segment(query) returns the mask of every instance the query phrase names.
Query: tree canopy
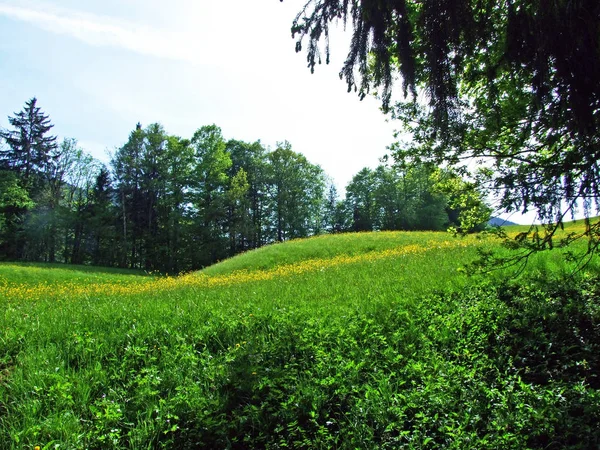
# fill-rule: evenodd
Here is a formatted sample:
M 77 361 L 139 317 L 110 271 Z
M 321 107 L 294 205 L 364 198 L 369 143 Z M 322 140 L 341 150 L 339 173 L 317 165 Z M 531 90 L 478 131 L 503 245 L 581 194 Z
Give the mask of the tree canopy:
M 339 74 L 351 90 L 356 90 L 362 98 L 372 90 L 378 90 L 385 110 L 391 110 L 413 136 L 412 142 L 395 145 L 395 156 L 400 160 L 428 160 L 443 164 L 463 165 L 475 159 L 488 169 L 480 175 L 496 191 L 505 210 L 537 211 L 539 219 L 556 227 L 567 213 L 582 207 L 588 218 L 599 196 L 600 118 L 600 1 L 590 0 L 309 0 L 293 22 L 292 35 L 297 39 L 296 50 L 301 52 L 307 40 L 307 60 L 311 70 L 320 62 L 323 49 L 328 63 L 330 25 L 339 21 L 353 29 L 347 58 Z M 396 73 L 400 76 L 405 100 L 394 105 L 392 94 Z M 598 226 L 591 225 L 586 235 L 594 240 L 598 234 Z M 552 238 L 554 228 L 549 227 L 548 239 Z
M 203 267 L 233 255 L 274 242 L 332 232 L 359 230 L 399 230 L 440 229 L 449 225 L 471 229 L 459 215 L 466 202 L 452 195 L 461 180 L 445 176 L 433 177 L 439 172 L 431 165 L 404 171 L 399 167 L 379 167 L 375 172 L 364 168 L 348 186 L 346 200 L 339 199 L 334 185 L 321 168 L 293 149 L 288 141 L 279 142 L 273 150 L 259 142 L 246 142 L 226 138 L 216 124 L 199 127 L 189 139 L 171 135 L 157 122 L 144 127 L 138 122 L 122 146 L 114 150 L 109 166 L 105 166 L 85 152 L 74 139 L 66 138 L 58 145 L 49 133 L 51 128 L 48 116 L 40 114 L 38 108 L 32 116 L 45 127 L 10 122 L 15 130 L 2 131 L 5 143 L 0 140 L 0 259 L 60 262 L 128 267 L 174 273 Z M 35 102 L 30 101 L 16 118 L 24 117 Z M 475 190 L 469 199 L 476 205 L 479 198 Z M 37 136 L 28 140 L 17 140 L 19 136 Z M 485 215 L 477 224 L 488 222 Z

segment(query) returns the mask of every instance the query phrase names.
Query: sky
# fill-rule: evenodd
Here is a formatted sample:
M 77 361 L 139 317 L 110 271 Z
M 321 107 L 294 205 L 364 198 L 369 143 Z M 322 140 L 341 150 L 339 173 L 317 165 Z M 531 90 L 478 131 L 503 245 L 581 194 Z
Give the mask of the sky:
M 290 29 L 293 19 L 305 0 L 229 0 L 225 1 L 149 0 L 0 0 L 0 127 L 8 128 L 8 117 L 21 110 L 27 100 L 35 96 L 41 109 L 49 115 L 59 138 L 76 138 L 82 148 L 103 161 L 108 161 L 107 152 L 123 145 L 136 124 L 161 123 L 168 133 L 190 138 L 199 127 L 215 123 L 222 129 L 224 137 L 252 142 L 258 140 L 271 148 L 285 139 L 311 162 L 321 166 L 341 190 L 361 168 L 376 166 L 394 139 L 393 132 L 397 124 L 389 122 L 379 109 L 380 103 L 373 97 L 360 101 L 356 94 L 349 92 L 338 74 L 346 55 L 348 34 L 341 28 L 332 37 L 332 63 L 317 67 L 313 75 L 307 67 L 305 53 L 296 53 Z
M 123 145 L 138 122 L 145 126 L 158 121 L 168 133 L 189 139 L 200 126 L 217 124 L 226 138 L 253 142 L 258 140 L 273 150 L 280 141 L 288 140 L 295 151 L 304 154 L 311 163 L 320 165 L 336 185 L 341 196 L 352 177 L 364 167 L 376 167 L 392 141 L 399 124 L 389 120 L 380 110 L 380 101 L 370 96 L 361 101 L 355 93 L 350 93 L 338 74 L 348 51 L 349 34 L 340 24 L 331 35 L 331 64 L 317 66 L 314 75 L 308 70 L 305 53 L 296 53 L 290 29 L 294 18 L 306 0 L 199 0 L 0 0 L 0 127 L 9 128 L 8 117 L 21 110 L 27 100 L 35 96 L 43 112 L 49 115 L 59 138 L 76 138 L 83 149 L 104 162 L 110 161 L 109 153 Z M 519 223 L 531 223 L 531 217 L 501 215 Z

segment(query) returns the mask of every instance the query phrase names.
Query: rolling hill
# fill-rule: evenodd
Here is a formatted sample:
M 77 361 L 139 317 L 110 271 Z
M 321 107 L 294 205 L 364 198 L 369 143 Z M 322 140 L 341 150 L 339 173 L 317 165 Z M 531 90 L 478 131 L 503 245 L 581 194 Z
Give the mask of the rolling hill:
M 484 250 L 501 248 L 491 237 L 454 238 L 446 233 L 382 232 L 323 236 L 272 245 L 232 258 L 199 272 L 172 277 L 77 267 L 0 264 L 0 326 L 0 448 L 35 448 L 299 448 L 588 448 L 600 445 L 600 312 L 597 301 L 600 291 L 595 260 L 586 270 L 568 278 L 569 265 L 558 253 L 536 256 L 519 277 L 512 271 L 468 278 L 460 268 Z

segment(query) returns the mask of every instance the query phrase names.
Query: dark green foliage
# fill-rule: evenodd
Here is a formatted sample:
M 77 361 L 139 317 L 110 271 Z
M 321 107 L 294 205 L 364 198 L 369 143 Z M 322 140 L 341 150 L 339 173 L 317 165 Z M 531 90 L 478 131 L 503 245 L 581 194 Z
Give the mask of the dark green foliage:
M 502 210 L 536 211 L 540 222 L 554 224 L 545 231 L 550 240 L 567 215 L 579 211 L 589 218 L 596 214 L 600 174 L 597 162 L 600 156 L 600 3 L 595 0 L 567 1 L 516 0 L 507 2 L 455 0 L 427 1 L 405 0 L 309 0 L 292 25 L 292 34 L 298 37 L 296 49 L 300 52 L 304 38 L 308 40 L 307 56 L 311 70 L 320 59 L 319 44 L 324 37 L 327 59 L 329 54 L 328 38 L 330 22 L 352 23 L 352 38 L 347 58 L 340 74 L 363 97 L 372 87 L 384 89 L 381 94 L 385 110 L 390 106 L 393 75 L 397 69 L 403 79 L 405 96 L 410 89 L 414 100 L 393 106 L 394 114 L 413 135 L 412 142 L 399 144 L 395 149 L 396 158 L 413 162 L 432 161 L 437 165 L 456 165 L 468 170 L 467 162 L 474 160 L 490 170 L 482 171 L 480 179 L 496 193 Z M 590 241 L 590 254 L 599 246 L 599 225 L 596 220 L 583 236 Z M 416 100 L 416 94 L 423 92 L 429 104 Z M 356 68 L 361 79 L 355 82 Z
M 230 255 L 246 250 L 260 247 L 270 240 L 265 229 L 269 219 L 268 191 L 269 185 L 267 151 L 260 142 L 248 143 L 230 139 L 227 143 L 227 150 L 230 155 L 232 163 L 229 173 L 229 178 L 241 177 L 241 171 L 245 173 L 247 188 L 242 196 L 243 183 L 238 184 L 238 192 L 231 200 L 229 207 L 230 237 Z
M 324 176 L 321 168 L 308 162 L 305 157 L 292 151 L 290 143 L 283 143 L 275 151 L 267 151 L 260 142 L 225 141 L 217 125 L 201 127 L 190 140 L 168 135 L 159 123 L 144 128 L 138 123 L 125 144 L 113 154 L 110 172 L 78 147 L 75 139 L 66 139 L 58 146 L 44 134 L 50 130 L 49 119 L 40 112 L 33 98 L 11 123 L 22 128 L 12 132 L 3 132 L 2 136 L 9 145 L 0 152 L 3 170 L 0 182 L 5 190 L 0 201 L 0 253 L 4 259 L 99 264 L 175 273 L 203 267 L 237 253 L 276 241 L 316 234 L 323 232 Z
M 375 186 L 375 181 L 373 172 L 369 168 L 364 168 L 356 174 L 346 188 L 346 204 L 352 215 L 352 231 L 371 231 L 375 229 L 376 215 L 377 214 L 374 196 Z
M 0 147 L 0 169 L 12 171 L 18 175 L 18 185 L 25 190 L 28 198 L 36 202 L 39 196 L 43 194 L 46 172 L 56 156 L 55 152 L 57 148 L 56 137 L 47 135 L 53 127 L 48 116 L 43 113 L 37 103 L 37 99 L 33 98 L 26 102 L 23 110 L 8 118 L 10 124 L 15 130 L 0 130 L 0 136 L 7 144 L 9 148 Z M 27 206 L 32 207 L 32 203 L 17 205 L 13 203 L 9 212 L 9 220 L 10 228 L 5 230 L 5 242 L 9 243 L 3 250 L 4 255 L 11 259 L 23 258 L 27 256 L 26 227 Z
M 89 208 L 89 218 L 90 238 L 92 242 L 91 258 L 94 265 L 100 265 L 109 266 L 112 261 L 112 255 L 116 241 L 116 225 L 114 217 L 117 213 L 113 201 L 113 189 L 110 174 L 106 167 L 102 167 L 96 178 L 91 197 Z
M 307 236 L 321 232 L 321 220 L 324 184 L 322 170 L 291 150 L 289 142 L 269 153 L 258 141 L 252 144 L 234 140 L 226 141 L 216 124 L 199 128 L 190 140 L 167 136 L 160 125 L 154 124 L 143 130 L 140 124 L 131 134 L 129 140 L 116 154 L 112 162 L 116 184 L 115 209 L 119 217 L 115 232 L 120 237 L 118 265 L 172 272 L 201 268 L 245 250 L 255 248 L 274 241 Z
M 499 97 L 504 91 L 498 82 L 509 72 L 536 97 L 531 99 L 532 112 L 548 112 L 567 126 L 572 132 L 595 133 L 600 89 L 597 82 L 600 71 L 598 56 L 600 6 L 593 0 L 587 0 L 574 3 L 562 0 L 551 3 L 529 0 L 520 0 L 511 2 L 452 0 L 419 2 L 411 0 L 355 0 L 310 0 L 298 14 L 292 26 L 292 35 L 299 35 L 296 50 L 301 51 L 304 38 L 309 40 L 307 55 L 311 71 L 320 59 L 319 42 L 324 36 L 327 61 L 329 53 L 328 37 L 330 21 L 352 22 L 352 38 L 347 58 L 340 75 L 346 79 L 349 89 L 358 87 L 354 77 L 356 67 L 361 77 L 360 92 L 364 97 L 371 85 L 383 88 L 384 106 L 388 104 L 392 87 L 392 72 L 397 68 L 401 73 L 405 91 L 423 87 L 429 95 L 438 126 L 448 125 L 460 106 L 459 83 L 481 81 L 486 94 Z
M 389 103 L 392 85 L 392 68 L 396 60 L 404 80 L 404 92 L 410 91 L 415 94 L 416 70 L 413 29 L 414 14 L 417 8 L 413 3 L 402 0 L 381 2 L 365 1 L 316 0 L 307 2 L 305 6 L 297 16 L 292 27 L 292 37 L 299 35 L 296 45 L 296 52 L 302 51 L 302 41 L 306 35 L 309 39 L 307 57 L 309 68 L 313 71 L 316 64 L 322 62 L 319 46 L 321 38 L 325 39 L 326 64 L 329 62 L 329 22 L 342 20 L 345 26 L 350 20 L 353 27 L 351 46 L 345 63 L 339 76 L 345 78 L 349 91 L 359 89 L 361 98 L 367 94 L 371 86 L 383 87 L 384 106 Z M 355 70 L 357 66 L 361 79 L 359 84 L 355 80 Z
M 1 131 L 0 136 L 8 143 L 9 149 L 0 151 L 0 163 L 4 167 L 18 172 L 27 185 L 29 178 L 36 173 L 43 173 L 51 159 L 52 153 L 57 147 L 56 137 L 46 135 L 53 127 L 48 116 L 43 113 L 38 105 L 35 97 L 27 101 L 23 110 L 17 113 L 13 117 L 9 117 L 9 122 L 15 129 L 11 131 Z
M 328 186 L 325 202 L 323 216 L 323 225 L 325 232 L 332 233 L 338 233 L 352 229 L 350 212 L 346 206 L 345 202 L 339 199 L 337 189 L 333 183 Z
M 22 227 L 23 215 L 26 211 L 34 206 L 26 189 L 22 186 L 16 173 L 11 171 L 4 170 L 0 170 L 0 258 L 7 257 L 15 257 L 19 252 L 17 248 L 18 242 L 21 240 L 19 235 L 22 231 Z
M 226 192 L 229 183 L 228 170 L 232 164 L 231 158 L 226 150 L 226 143 L 220 128 L 215 125 L 201 127 L 195 132 L 191 142 L 195 155 L 191 185 L 194 193 L 192 197 L 196 212 L 194 228 L 195 246 L 192 267 L 197 268 L 206 266 L 227 256 L 226 221 L 226 207 L 227 199 Z
M 489 218 L 489 209 L 482 200 L 482 195 L 477 189 L 449 171 L 444 171 L 425 164 L 414 164 L 406 167 L 381 165 L 374 170 L 365 168 L 355 175 L 347 187 L 345 206 L 352 218 L 351 231 L 396 230 L 443 230 L 449 227 L 456 227 L 466 232 L 475 230 L 485 224 Z
M 152 124 L 144 130 L 139 123 L 131 133 L 128 142 L 115 153 L 112 164 L 117 184 L 117 191 L 116 196 L 120 213 L 121 230 L 120 261 L 121 266 L 153 268 L 153 254 L 157 229 L 156 204 L 161 186 L 157 185 L 160 170 L 159 166 L 166 145 L 167 135 L 159 124 Z
M 268 154 L 269 167 L 268 172 L 271 198 L 273 203 L 272 212 L 272 226 L 273 240 L 282 241 L 294 238 L 299 238 L 320 233 L 321 229 L 322 208 L 325 188 L 324 171 L 318 166 L 310 163 L 304 156 L 293 151 L 289 142 L 283 142 L 272 152 Z
M 476 369 L 464 374 L 481 381 L 472 385 L 475 391 L 460 394 L 474 400 L 480 395 L 479 403 L 472 413 L 488 431 L 493 441 L 488 442 L 487 447 L 493 446 L 492 442 L 504 443 L 523 448 L 593 448 L 599 445 L 600 433 L 598 426 L 599 381 L 597 374 L 600 361 L 597 356 L 600 343 L 600 321 L 598 299 L 599 279 L 589 278 L 576 281 L 548 276 L 540 278 L 529 278 L 525 283 L 476 286 L 443 302 L 438 299 L 423 304 L 423 308 L 432 308 L 428 337 L 451 366 Z
M 179 429 L 174 435 L 174 446 L 223 446 L 230 442 L 233 448 L 264 447 L 413 448 L 497 448 L 503 446 L 525 448 L 592 448 L 600 444 L 598 379 L 600 340 L 600 319 L 596 302 L 597 279 L 552 290 L 494 286 L 471 287 L 466 293 L 432 298 L 409 311 L 377 312 L 373 316 L 335 319 L 268 317 L 209 339 L 229 348 L 230 357 L 222 359 L 223 367 L 216 373 L 214 401 L 197 404 L 192 398 L 182 396 L 172 413 L 179 418 Z M 238 344 L 238 340 L 266 331 L 265 341 Z

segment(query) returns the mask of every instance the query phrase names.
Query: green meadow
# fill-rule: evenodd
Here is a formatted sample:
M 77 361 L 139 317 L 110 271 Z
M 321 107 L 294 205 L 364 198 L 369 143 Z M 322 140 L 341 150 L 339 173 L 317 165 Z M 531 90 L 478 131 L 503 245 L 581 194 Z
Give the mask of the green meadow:
M 536 255 L 520 274 L 515 268 L 469 277 L 463 267 L 478 257 L 478 249 L 500 249 L 500 243 L 489 235 L 473 235 L 462 238 L 431 232 L 381 232 L 321 236 L 266 246 L 196 272 L 173 277 L 122 270 L 43 264 L 0 263 L 0 449 L 206 449 L 289 448 L 325 449 L 516 448 L 597 448 L 600 443 L 600 286 L 596 259 L 576 274 L 559 251 Z

